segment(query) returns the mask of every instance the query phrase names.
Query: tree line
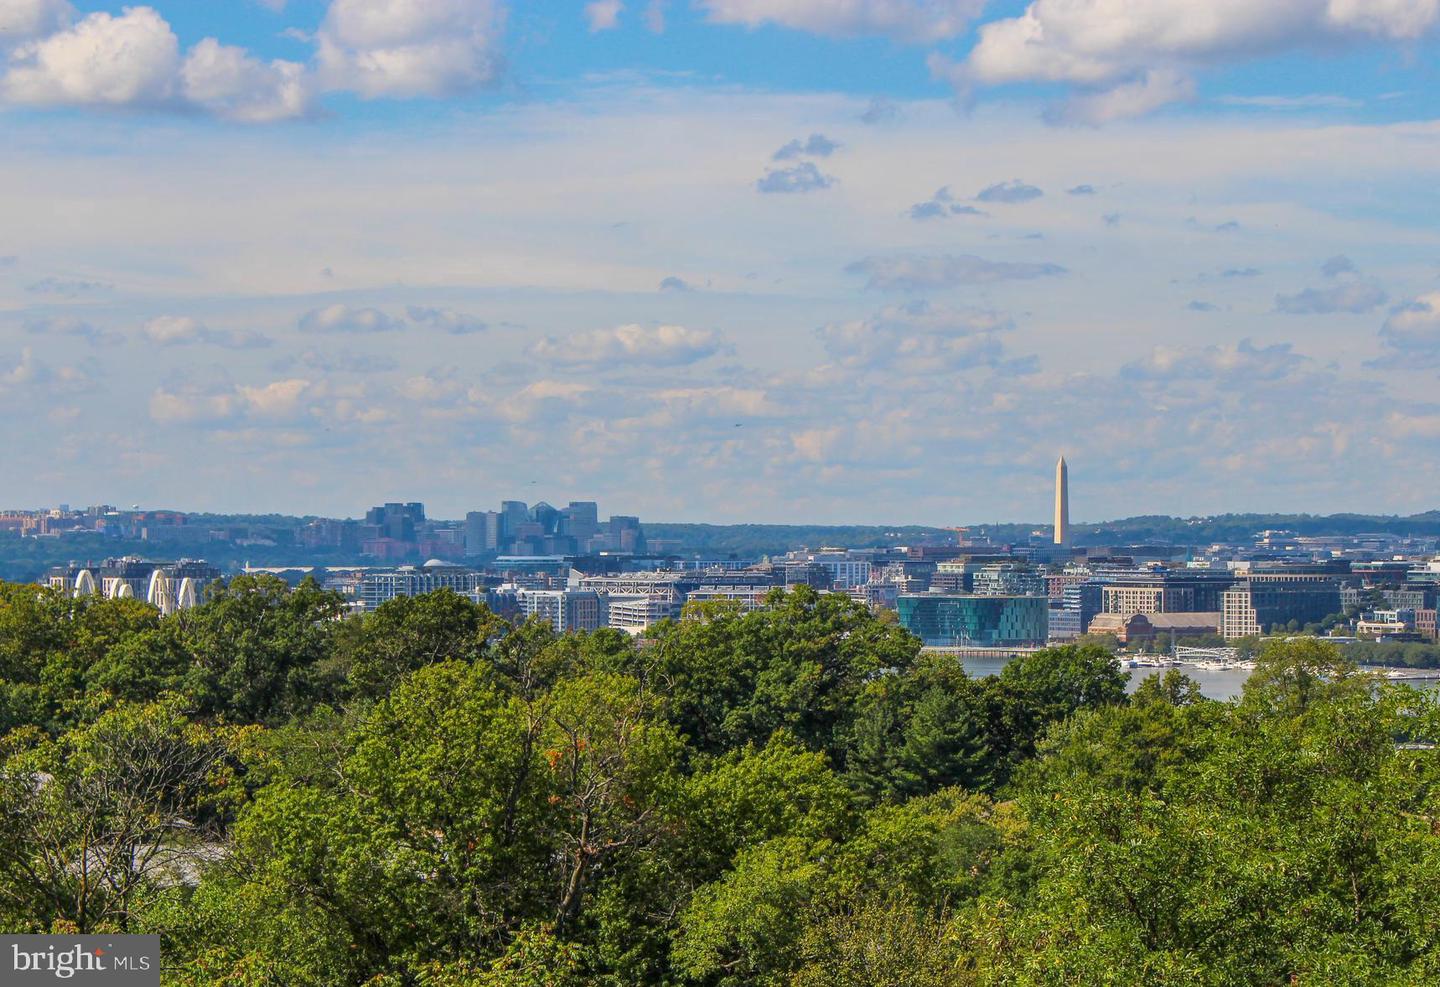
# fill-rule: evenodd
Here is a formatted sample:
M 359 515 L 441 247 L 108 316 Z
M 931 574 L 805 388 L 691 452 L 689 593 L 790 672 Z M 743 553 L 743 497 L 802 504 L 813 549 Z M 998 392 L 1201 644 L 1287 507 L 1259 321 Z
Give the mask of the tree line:
M 1126 692 L 1126 677 L 1102 648 L 1047 648 L 980 680 L 846 597 L 796 589 L 749 615 L 723 603 L 697 606 L 638 641 L 613 630 L 558 636 L 544 623 L 513 624 L 449 591 L 398 600 L 352 617 L 338 595 L 265 577 L 237 577 L 198 608 L 165 617 L 138 600 L 73 599 L 32 585 L 0 584 L 0 927 L 9 932 L 151 932 L 162 936 L 166 984 L 254 987 L 554 985 L 818 985 L 1419 983 L 1440 980 L 1438 709 L 1431 694 L 1371 681 L 1318 641 L 1268 643 L 1241 700 L 1214 703 L 1175 670 Z

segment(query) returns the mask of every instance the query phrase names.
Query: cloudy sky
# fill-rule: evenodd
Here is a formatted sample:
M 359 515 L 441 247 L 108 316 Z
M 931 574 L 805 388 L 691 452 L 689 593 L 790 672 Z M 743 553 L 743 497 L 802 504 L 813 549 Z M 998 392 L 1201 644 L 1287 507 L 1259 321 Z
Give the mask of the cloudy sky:
M 1045 518 L 1055 455 L 1069 458 L 1076 518 L 1262 510 L 1411 512 L 1440 506 L 1440 0 L 524 0 L 158 0 L 151 6 L 57 0 L 0 0 L 0 412 L 6 419 L 0 507 L 95 503 L 352 515 L 383 499 L 423 499 L 439 517 L 518 499 L 598 499 L 608 511 L 664 520 L 965 523 Z

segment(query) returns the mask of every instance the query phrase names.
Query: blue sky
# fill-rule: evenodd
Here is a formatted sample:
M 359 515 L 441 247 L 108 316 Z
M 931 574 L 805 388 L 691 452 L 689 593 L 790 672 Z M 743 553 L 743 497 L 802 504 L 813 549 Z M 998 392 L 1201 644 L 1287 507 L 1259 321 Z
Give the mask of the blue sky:
M 0 507 L 98 502 L 353 515 L 378 500 L 419 498 L 450 517 L 506 497 L 602 500 L 602 509 L 673 520 L 961 523 L 1044 518 L 1054 456 L 1068 456 L 1076 517 L 1266 510 L 1411 512 L 1435 507 L 1440 441 L 1440 238 L 1437 217 L 1436 0 L 1035 0 L 687 0 L 584 3 L 427 0 L 117 4 L 0 0 L 0 411 L 11 421 Z

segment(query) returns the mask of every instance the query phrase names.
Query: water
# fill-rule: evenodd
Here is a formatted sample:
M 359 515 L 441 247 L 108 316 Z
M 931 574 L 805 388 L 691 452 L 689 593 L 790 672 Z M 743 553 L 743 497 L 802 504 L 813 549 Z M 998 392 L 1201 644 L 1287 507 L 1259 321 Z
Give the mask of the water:
M 1224 701 L 1239 697 L 1252 670 L 1243 668 L 1221 669 L 1208 669 L 1189 664 L 1161 668 L 1146 667 L 1124 669 L 1130 675 L 1126 692 L 1134 692 L 1143 680 L 1153 674 L 1163 674 L 1170 667 L 1174 667 L 1199 684 L 1202 694 L 1208 698 Z M 999 656 L 973 657 L 963 656 L 961 660 L 967 674 L 973 678 L 997 675 L 1011 659 Z M 1407 682 L 1417 688 L 1438 688 L 1440 683 L 1434 679 Z M 1386 669 L 1371 668 L 1372 672 Z

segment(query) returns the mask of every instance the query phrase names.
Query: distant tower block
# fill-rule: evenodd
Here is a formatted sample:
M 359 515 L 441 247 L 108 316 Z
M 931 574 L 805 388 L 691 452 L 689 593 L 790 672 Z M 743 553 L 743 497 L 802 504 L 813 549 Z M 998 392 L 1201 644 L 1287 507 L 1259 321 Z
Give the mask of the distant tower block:
M 1054 522 L 1054 544 L 1062 546 L 1068 544 L 1069 538 L 1068 469 L 1065 459 L 1061 455 L 1056 466 Z

